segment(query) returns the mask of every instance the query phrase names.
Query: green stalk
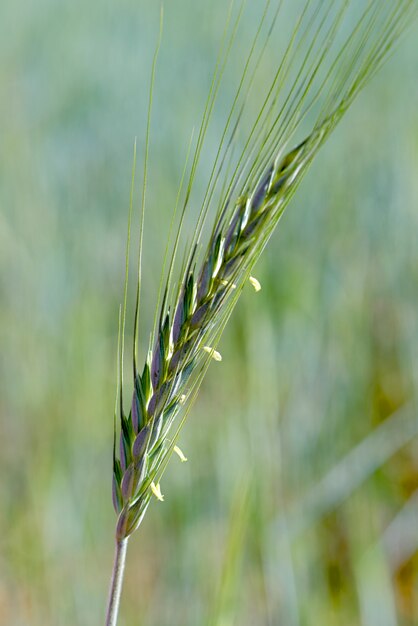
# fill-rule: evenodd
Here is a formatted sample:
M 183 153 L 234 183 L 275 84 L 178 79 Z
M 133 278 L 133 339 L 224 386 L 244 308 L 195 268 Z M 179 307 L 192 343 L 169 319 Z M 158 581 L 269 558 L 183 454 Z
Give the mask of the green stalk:
M 113 567 L 109 595 L 108 605 L 106 619 L 106 626 L 116 626 L 117 622 L 122 587 L 127 549 L 128 541 L 128 537 L 117 541 L 116 542 L 114 563 Z
M 343 116 L 359 92 L 376 72 L 418 10 L 417 0 L 370 0 L 354 27 L 342 24 L 351 0 L 307 0 L 263 102 L 232 175 L 223 169 L 234 139 L 254 76 L 247 71 L 270 4 L 268 0 L 244 69 L 213 166 L 190 246 L 186 251 L 179 277 L 174 283 L 173 272 L 185 217 L 204 140 L 231 48 L 235 40 L 245 0 L 241 0 L 237 19 L 232 24 L 232 33 L 228 37 L 229 13 L 221 50 L 206 103 L 167 276 L 164 281 L 165 258 L 148 353 L 143 367 L 138 370 L 136 359 L 141 283 L 141 272 L 151 113 L 156 62 L 161 39 L 161 28 L 153 63 L 148 113 L 139 243 L 138 275 L 134 327 L 132 400 L 126 414 L 122 395 L 125 327 L 129 260 L 129 248 L 134 176 L 132 182 L 127 245 L 124 299 L 119 321 L 118 370 L 119 429 L 115 410 L 113 458 L 113 504 L 118 517 L 116 532 L 116 551 L 106 626 L 116 625 L 128 537 L 139 527 L 152 497 L 163 500 L 159 483 L 173 450 L 183 457 L 175 444 L 211 359 L 222 360 L 215 348 L 253 266 L 259 257 L 316 154 Z M 210 209 L 216 214 L 205 251 L 201 242 Z M 283 0 L 278 0 L 278 6 L 262 50 L 269 40 Z M 219 202 L 215 193 L 218 183 L 224 188 Z M 118 455 L 116 445 L 117 433 L 119 437 Z M 306 130 L 300 124 L 310 122 Z

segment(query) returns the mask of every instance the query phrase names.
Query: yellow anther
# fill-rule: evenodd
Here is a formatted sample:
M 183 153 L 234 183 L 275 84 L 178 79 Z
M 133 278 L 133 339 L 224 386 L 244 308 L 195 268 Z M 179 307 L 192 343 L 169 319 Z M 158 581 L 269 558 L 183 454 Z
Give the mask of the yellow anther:
M 261 289 L 261 285 L 260 283 L 255 277 L 251 276 L 249 278 L 250 285 L 251 284 L 256 292 L 259 292 Z
M 187 461 L 187 459 L 181 449 L 176 445 L 177 446 L 174 446 L 173 450 L 179 457 L 182 463 Z
M 204 346 L 203 349 L 208 353 L 209 353 L 214 360 L 219 362 L 222 361 L 222 357 L 220 353 L 209 346 Z
M 160 502 L 164 501 L 164 497 L 161 492 L 160 484 L 158 483 L 156 486 L 154 482 L 151 482 L 151 483 L 150 487 L 153 494 Z
M 185 403 L 187 397 L 186 394 L 181 394 L 180 398 L 179 400 L 180 404 L 184 404 L 184 401 Z
M 220 281 L 223 286 L 228 286 L 230 285 L 232 289 L 236 289 L 236 285 L 234 283 L 230 283 L 230 281 L 224 279 L 220 279 L 222 280 Z

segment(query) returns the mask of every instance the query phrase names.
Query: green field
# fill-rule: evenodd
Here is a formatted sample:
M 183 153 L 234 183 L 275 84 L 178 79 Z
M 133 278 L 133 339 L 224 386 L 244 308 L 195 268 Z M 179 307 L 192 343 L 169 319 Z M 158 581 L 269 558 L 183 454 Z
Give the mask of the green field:
M 119 626 L 412 626 L 418 622 L 418 28 L 416 23 L 383 69 L 368 85 L 317 157 L 255 270 L 262 292 L 246 286 L 219 345 L 224 361 L 211 365 L 179 441 L 189 463 L 173 457 L 161 483 L 165 502 L 153 501 L 141 527 L 130 542 Z M 115 519 L 111 498 L 113 416 L 119 304 L 123 295 L 125 245 L 134 138 L 139 142 L 135 211 L 139 213 L 146 119 L 152 57 L 158 36 L 159 4 L 150 0 L 2 1 L 0 9 L 0 172 L 0 626 L 91 626 L 103 623 L 112 562 Z M 152 117 L 144 260 L 140 359 L 147 347 L 168 227 L 192 129 L 199 125 L 225 22 L 225 1 L 167 0 Z M 222 85 L 195 185 L 196 198 L 201 197 L 260 9 L 250 2 Z M 268 82 L 276 62 L 273 44 L 260 67 L 256 87 Z M 127 341 L 131 341 L 135 283 L 130 284 Z M 126 387 L 130 389 L 130 360 L 126 363 Z M 131 258 L 135 264 L 136 229 Z

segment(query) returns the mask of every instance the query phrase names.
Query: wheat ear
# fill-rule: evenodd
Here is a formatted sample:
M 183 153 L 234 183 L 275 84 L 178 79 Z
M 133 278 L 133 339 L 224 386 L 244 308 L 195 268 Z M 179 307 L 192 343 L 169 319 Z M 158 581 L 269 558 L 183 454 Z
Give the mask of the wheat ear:
M 187 253 L 181 276 L 173 288 L 171 282 L 173 264 L 178 242 L 177 238 L 152 341 L 145 364 L 139 373 L 134 355 L 134 387 L 129 414 L 125 414 L 121 396 L 119 456 L 114 448 L 113 473 L 113 503 L 118 516 L 116 535 L 117 546 L 115 570 L 119 572 L 112 586 L 111 598 L 120 593 L 121 561 L 125 554 L 127 539 L 141 523 L 151 498 L 163 499 L 159 480 L 176 445 L 177 437 L 211 359 L 221 360 L 216 345 L 242 289 L 252 269 L 318 150 L 340 120 L 358 93 L 379 68 L 416 11 L 416 3 L 408 0 L 395 1 L 371 0 L 357 23 L 334 57 L 317 90 L 311 88 L 325 57 L 335 41 L 336 34 L 349 2 L 313 2 L 308 1 L 294 33 L 306 34 L 312 28 L 307 54 L 277 115 L 273 115 L 296 48 L 293 35 L 235 171 L 226 183 L 205 253 L 201 254 L 199 244 L 213 192 L 210 184 L 204 200 L 193 244 Z M 297 146 L 290 150 L 286 148 L 299 125 L 321 96 L 323 104 L 311 130 Z M 194 173 L 207 126 L 206 113 L 214 105 L 209 97 L 192 167 Z M 317 59 L 309 55 L 321 41 L 324 49 Z M 222 67 L 220 62 L 213 84 L 215 93 Z M 191 193 L 192 174 L 186 196 L 184 211 Z M 259 290 L 259 283 L 252 278 L 252 285 Z M 312 4 L 316 7 L 313 14 L 307 14 Z M 307 20 L 306 30 L 302 30 L 303 19 Z M 135 318 L 138 318 L 138 296 Z M 177 447 L 178 456 L 185 457 Z M 216 166 L 213 181 L 217 181 Z

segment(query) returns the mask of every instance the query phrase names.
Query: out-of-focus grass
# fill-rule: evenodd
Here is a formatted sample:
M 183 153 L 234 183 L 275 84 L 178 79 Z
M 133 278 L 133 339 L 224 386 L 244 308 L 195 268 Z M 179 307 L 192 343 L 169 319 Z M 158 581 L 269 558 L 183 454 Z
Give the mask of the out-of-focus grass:
M 130 543 L 120 625 L 246 624 L 408 626 L 418 621 L 418 439 L 417 435 L 418 269 L 418 122 L 416 117 L 418 54 L 415 31 L 361 97 L 316 161 L 256 271 L 264 289 L 258 296 L 246 288 L 220 346 L 225 360 L 211 369 L 180 441 L 190 461 L 181 465 L 173 459 L 163 481 L 164 505 L 153 503 L 143 525 Z M 112 420 L 118 303 L 121 297 L 131 155 L 134 135 L 143 143 L 150 63 L 158 29 L 158 11 L 153 2 L 43 1 L 1 5 L 0 74 L 1 149 L 0 154 L 0 619 L 1 625 L 94 624 L 102 622 L 113 553 L 114 516 L 110 496 Z M 186 0 L 176 0 L 167 6 L 153 118 L 145 267 L 144 329 L 149 324 L 164 237 L 190 135 L 203 107 L 226 12 L 221 0 L 200 6 Z M 222 96 L 213 127 L 220 128 L 226 114 Z M 244 30 L 251 32 L 252 7 L 244 19 Z M 245 50 L 245 40 L 238 49 L 237 63 Z

